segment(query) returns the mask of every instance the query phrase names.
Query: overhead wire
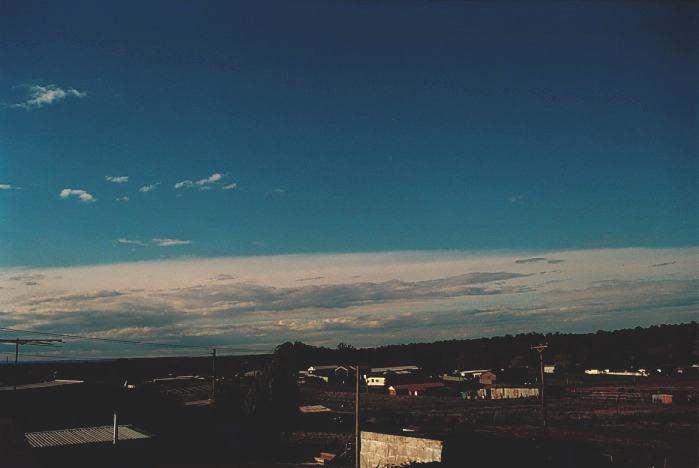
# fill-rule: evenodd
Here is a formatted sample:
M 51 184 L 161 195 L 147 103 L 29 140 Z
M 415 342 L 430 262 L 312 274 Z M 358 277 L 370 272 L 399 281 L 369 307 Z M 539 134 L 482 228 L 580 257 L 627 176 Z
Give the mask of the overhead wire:
M 210 350 L 216 348 L 216 349 L 254 353 L 261 351 L 256 349 L 228 346 L 224 345 L 220 346 L 189 345 L 174 343 L 163 343 L 153 342 L 131 339 L 122 339 L 98 337 L 63 333 L 39 331 L 4 327 L 0 327 L 0 331 L 15 333 L 24 333 L 38 335 L 61 337 L 78 340 L 86 340 L 106 342 L 122 344 L 129 344 L 177 348 L 190 349 L 205 349 Z

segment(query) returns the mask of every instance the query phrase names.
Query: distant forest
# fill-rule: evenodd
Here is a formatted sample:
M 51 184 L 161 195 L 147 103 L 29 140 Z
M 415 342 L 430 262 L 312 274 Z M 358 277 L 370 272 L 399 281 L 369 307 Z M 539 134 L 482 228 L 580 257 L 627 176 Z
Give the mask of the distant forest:
M 374 367 L 394 365 L 417 365 L 429 372 L 443 372 L 457 369 L 512 368 L 538 365 L 538 354 L 529 348 L 533 345 L 543 343 L 549 344 L 544 357 L 547 364 L 555 364 L 559 369 L 578 370 L 585 368 L 619 369 L 638 368 L 666 368 L 691 365 L 697 360 L 699 326 L 695 321 L 685 324 L 656 326 L 581 334 L 559 333 L 530 333 L 478 339 L 440 341 L 432 343 L 418 343 L 357 349 L 348 344 L 340 343 L 336 349 L 310 346 L 300 342 L 280 344 L 278 351 L 289 355 L 299 370 L 314 364 L 350 364 L 357 363 Z

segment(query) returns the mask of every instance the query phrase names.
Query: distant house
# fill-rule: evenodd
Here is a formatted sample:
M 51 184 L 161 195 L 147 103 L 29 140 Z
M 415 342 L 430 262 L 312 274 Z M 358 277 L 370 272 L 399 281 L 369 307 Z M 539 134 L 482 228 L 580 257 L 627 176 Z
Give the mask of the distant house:
M 415 375 L 420 372 L 420 368 L 413 365 L 406 365 L 402 366 L 382 367 L 373 368 L 363 376 L 364 380 L 369 388 L 383 388 L 390 384 L 399 383 L 403 383 L 409 379 L 414 379 Z
M 488 371 L 486 371 L 479 376 L 479 382 L 481 385 L 488 386 L 493 385 L 497 379 L 497 377 L 495 373 Z
M 442 393 L 446 388 L 444 384 L 440 382 L 430 382 L 426 383 L 398 384 L 389 387 L 388 390 L 389 394 L 393 396 L 401 395 L 420 396 Z
M 367 386 L 377 388 L 382 388 L 386 386 L 386 381 L 387 379 L 385 375 L 381 374 L 368 373 L 364 377 L 365 383 L 366 381 Z
M 306 374 L 307 378 L 314 378 L 327 383 L 338 381 L 344 381 L 347 377 L 349 373 L 349 368 L 335 364 L 331 365 L 321 365 L 311 366 L 307 369 Z

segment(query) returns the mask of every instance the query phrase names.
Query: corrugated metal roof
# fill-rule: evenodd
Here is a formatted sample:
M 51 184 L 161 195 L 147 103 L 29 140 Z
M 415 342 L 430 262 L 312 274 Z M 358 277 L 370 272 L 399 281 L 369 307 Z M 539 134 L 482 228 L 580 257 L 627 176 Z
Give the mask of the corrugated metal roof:
M 89 427 L 25 433 L 25 436 L 30 445 L 36 448 L 86 444 L 112 442 L 113 438 L 113 426 L 99 426 L 95 427 Z M 150 438 L 150 436 L 136 430 L 129 426 L 124 426 L 120 425 L 118 435 L 119 441 L 126 440 L 133 440 Z

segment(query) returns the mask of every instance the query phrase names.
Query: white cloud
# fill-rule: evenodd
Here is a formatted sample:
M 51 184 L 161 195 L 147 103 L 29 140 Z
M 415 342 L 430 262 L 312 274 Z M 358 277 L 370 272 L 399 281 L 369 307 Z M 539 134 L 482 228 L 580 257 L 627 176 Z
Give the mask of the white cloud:
M 188 179 L 178 182 L 173 186 L 177 189 L 198 187 L 200 191 L 201 190 L 207 190 L 211 189 L 211 186 L 219 183 L 223 179 L 224 175 L 220 173 L 214 173 L 208 177 L 195 181 Z
M 64 89 L 52 84 L 43 86 L 35 85 L 29 87 L 28 95 L 25 101 L 11 105 L 10 107 L 17 108 L 23 108 L 27 110 L 40 108 L 53 103 L 70 97 L 77 98 L 83 98 L 87 96 L 87 93 L 73 88 Z
M 105 179 L 108 181 L 119 184 L 128 182 L 129 178 L 128 176 L 105 176 Z
M 182 180 L 184 181 L 177 182 L 174 186 L 176 189 L 185 188 L 189 188 L 193 186 L 193 182 L 190 180 Z
M 127 196 L 124 196 L 116 198 L 116 201 L 128 202 L 131 199 Z
M 223 190 L 232 190 L 237 189 L 237 183 L 233 183 L 226 185 L 220 188 Z
M 223 175 L 219 173 L 215 173 L 210 176 L 206 178 L 198 180 L 195 185 L 202 186 L 219 182 L 223 177 Z
M 21 189 L 21 187 L 10 185 L 12 184 L 0 184 L 0 190 L 13 190 L 11 189 L 17 190 Z
M 270 192 L 277 194 L 285 194 L 286 192 L 286 190 L 282 188 L 275 188 Z
M 77 189 L 65 188 L 59 194 L 60 198 L 66 199 L 72 196 L 77 197 L 83 202 L 95 202 L 97 199 L 91 194 L 86 191 L 81 189 Z
M 167 247 L 174 246 L 187 245 L 192 242 L 189 240 L 184 240 L 164 238 L 153 238 L 152 241 L 155 244 L 161 247 Z
M 139 191 L 145 193 L 150 192 L 155 190 L 160 183 L 154 183 L 156 184 L 151 184 L 143 186 L 139 188 Z
M 134 240 L 125 238 L 120 238 L 115 241 L 116 242 L 121 244 L 136 245 L 143 246 L 147 246 L 148 244 L 144 242 L 138 240 Z

